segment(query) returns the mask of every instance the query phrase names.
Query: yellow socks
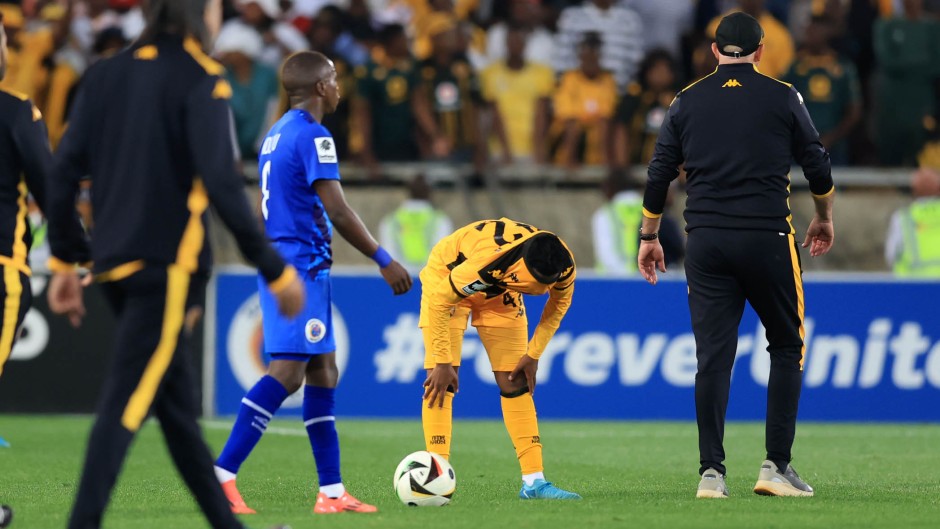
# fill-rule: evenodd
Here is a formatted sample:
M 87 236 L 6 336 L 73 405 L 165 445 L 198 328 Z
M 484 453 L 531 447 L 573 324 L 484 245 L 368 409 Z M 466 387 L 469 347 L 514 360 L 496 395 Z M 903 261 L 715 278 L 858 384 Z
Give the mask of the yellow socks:
M 525 393 L 516 397 L 501 397 L 502 413 L 507 430 L 515 448 L 520 464 L 523 475 L 538 473 L 543 471 L 542 447 L 540 440 L 535 405 L 531 394 Z
M 454 393 L 448 391 L 445 395 L 443 409 L 436 406 L 429 408 L 427 400 L 422 401 L 422 420 L 427 451 L 435 453 L 449 459 L 452 436 L 453 414 L 452 406 Z

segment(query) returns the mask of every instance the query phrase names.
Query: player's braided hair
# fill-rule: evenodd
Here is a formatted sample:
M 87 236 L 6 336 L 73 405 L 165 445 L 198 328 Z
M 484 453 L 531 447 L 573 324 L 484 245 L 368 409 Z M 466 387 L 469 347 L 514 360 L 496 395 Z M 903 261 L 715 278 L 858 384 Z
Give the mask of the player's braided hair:
M 531 240 L 526 256 L 526 261 L 532 270 L 547 278 L 557 277 L 573 265 L 571 254 L 556 235 L 547 233 L 537 235 Z

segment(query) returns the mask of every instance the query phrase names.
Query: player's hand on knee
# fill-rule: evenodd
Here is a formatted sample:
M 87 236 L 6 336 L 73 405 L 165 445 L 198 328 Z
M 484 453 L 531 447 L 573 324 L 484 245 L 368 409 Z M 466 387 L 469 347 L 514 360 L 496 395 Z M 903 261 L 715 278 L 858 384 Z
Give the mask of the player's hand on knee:
M 453 392 L 457 393 L 459 386 L 458 374 L 451 364 L 437 364 L 430 372 L 424 384 L 426 389 L 423 397 L 428 403 L 429 409 L 435 406 L 443 407 L 445 398 L 449 387 L 453 388 Z
M 401 264 L 396 261 L 392 261 L 389 265 L 380 270 L 382 275 L 385 280 L 392 288 L 395 295 L 400 295 L 406 293 L 411 289 L 413 281 L 410 274 Z
M 287 317 L 293 317 L 299 314 L 304 307 L 306 294 L 304 286 L 300 278 L 296 276 L 286 288 L 274 294 L 278 305 L 278 311 L 283 315 Z
M 510 382 L 517 381 L 519 376 L 524 376 L 530 394 L 534 394 L 536 383 L 536 378 L 538 366 L 538 360 L 529 356 L 528 354 L 524 354 L 514 369 L 510 374 L 509 377 Z
M 47 297 L 50 309 L 53 313 L 67 316 L 73 327 L 79 327 L 85 314 L 85 309 L 83 301 L 83 290 L 82 281 L 77 272 L 54 273 L 50 281 Z

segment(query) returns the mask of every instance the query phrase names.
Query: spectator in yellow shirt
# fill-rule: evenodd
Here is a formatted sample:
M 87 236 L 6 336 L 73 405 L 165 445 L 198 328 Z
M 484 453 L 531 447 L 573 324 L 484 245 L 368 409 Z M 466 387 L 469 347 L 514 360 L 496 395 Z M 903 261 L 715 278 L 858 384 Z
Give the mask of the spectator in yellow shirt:
M 525 57 L 526 43 L 530 31 L 521 26 L 511 26 L 506 35 L 507 60 L 493 63 L 481 72 L 482 96 L 493 116 L 492 125 L 504 163 L 525 160 L 540 163 L 545 162 L 545 138 L 548 120 L 549 99 L 554 89 L 554 72 L 549 66 L 526 61 Z
M 423 60 L 431 56 L 433 47 L 431 30 L 436 24 L 435 18 L 444 15 L 452 18 L 455 22 L 465 20 L 469 17 L 472 11 L 477 8 L 479 0 L 398 0 L 412 11 L 411 28 L 415 39 L 414 44 L 414 55 L 419 60 Z
M 598 32 L 588 32 L 584 37 L 579 47 L 580 69 L 564 73 L 554 99 L 555 120 L 552 126 L 551 135 L 555 149 L 555 162 L 572 168 L 580 162 L 593 165 L 606 163 L 610 120 L 614 115 L 617 103 L 617 85 L 612 75 L 601 68 L 600 61 L 602 42 Z
M 763 44 L 764 48 L 762 59 L 758 66 L 759 70 L 766 75 L 776 78 L 782 77 L 788 70 L 795 57 L 795 47 L 793 39 L 785 25 L 775 18 L 770 12 L 765 9 L 765 0 L 739 0 L 739 7 L 713 18 L 705 30 L 709 38 L 714 39 L 718 25 L 722 18 L 732 12 L 741 11 L 757 19 L 764 32 Z
M 0 4 L 0 11 L 3 17 L 3 25 L 8 37 L 9 46 L 8 53 L 8 67 L 6 76 L 0 84 L 2 88 L 22 93 L 35 102 L 38 107 L 43 107 L 43 99 L 48 72 L 42 61 L 54 51 L 55 41 L 52 29 L 44 26 L 34 31 L 27 31 L 25 18 L 22 10 L 19 6 L 10 4 Z

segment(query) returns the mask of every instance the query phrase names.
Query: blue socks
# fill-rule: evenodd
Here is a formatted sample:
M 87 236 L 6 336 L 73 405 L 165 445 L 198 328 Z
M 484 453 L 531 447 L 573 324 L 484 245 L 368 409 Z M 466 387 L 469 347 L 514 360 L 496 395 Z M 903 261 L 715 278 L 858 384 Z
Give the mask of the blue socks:
M 335 389 L 304 385 L 303 415 L 304 425 L 308 434 L 315 460 L 321 489 L 330 485 L 342 483 L 340 471 L 340 454 L 338 437 L 335 425 L 334 409 L 335 399 Z
M 273 377 L 266 375 L 256 383 L 242 400 L 238 415 L 229 438 L 216 463 L 217 471 L 221 469 L 230 473 L 232 480 L 242 464 L 259 441 L 269 422 L 288 395 L 287 390 Z

